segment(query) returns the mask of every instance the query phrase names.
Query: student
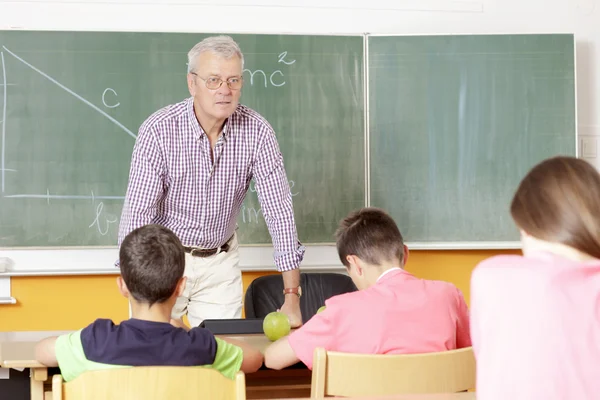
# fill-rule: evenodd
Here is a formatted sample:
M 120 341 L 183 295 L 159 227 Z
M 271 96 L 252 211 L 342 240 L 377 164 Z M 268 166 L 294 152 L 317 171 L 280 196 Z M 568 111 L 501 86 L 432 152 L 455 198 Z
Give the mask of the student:
M 58 366 L 65 381 L 70 381 L 85 371 L 136 366 L 210 366 L 232 379 L 240 369 L 246 373 L 256 371 L 262 364 L 263 358 L 260 352 L 241 342 L 217 338 L 205 328 L 184 329 L 174 326 L 180 323 L 171 320 L 171 311 L 177 298 L 185 287 L 185 252 L 179 240 L 168 228 L 157 225 L 147 225 L 132 231 L 124 240 L 120 248 L 120 264 L 121 274 L 117 279 L 118 288 L 122 295 L 129 299 L 133 317 L 116 326 L 111 320 L 98 319 L 86 328 L 62 336 L 46 338 L 36 345 L 36 360 L 49 367 Z
M 600 398 L 600 174 L 586 161 L 570 157 L 554 157 L 539 163 L 522 180 L 512 200 L 510 211 L 513 219 L 520 232 L 523 255 L 500 255 L 485 260 L 476 267 L 471 278 L 471 331 L 477 364 L 477 400 L 573 399 L 582 400 Z
M 352 213 L 341 222 L 336 234 L 337 248 L 341 260 L 359 291 L 335 296 L 327 300 L 325 310 L 312 317 L 305 325 L 269 346 L 265 353 L 265 366 L 274 369 L 280 369 L 301 361 L 312 370 L 313 352 L 318 346 L 330 351 L 370 354 L 395 354 L 437 352 L 470 346 L 468 309 L 460 291 L 451 283 L 419 279 L 403 269 L 409 255 L 401 234 L 393 219 L 380 209 L 366 208 Z

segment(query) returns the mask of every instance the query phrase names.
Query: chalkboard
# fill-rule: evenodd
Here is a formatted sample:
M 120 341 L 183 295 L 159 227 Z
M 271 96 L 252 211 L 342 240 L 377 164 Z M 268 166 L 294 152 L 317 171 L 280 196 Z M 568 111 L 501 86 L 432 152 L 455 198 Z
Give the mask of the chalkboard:
M 539 35 L 390 36 L 368 38 L 370 203 L 392 212 L 408 242 L 444 242 L 469 243 L 518 241 L 519 237 L 509 214 L 509 202 L 519 181 L 534 164 L 547 157 L 559 154 L 575 156 L 576 152 L 574 37 L 568 34 Z
M 387 209 L 398 223 L 408 242 L 456 244 L 501 243 L 519 240 L 507 210 L 516 185 L 529 168 L 542 159 L 557 154 L 576 155 L 574 36 L 562 34 L 518 35 L 366 36 L 368 53 L 364 55 L 364 36 L 270 35 L 231 35 L 239 42 L 246 59 L 242 102 L 265 116 L 276 130 L 292 189 L 299 238 L 305 244 L 331 242 L 337 222 L 351 210 L 369 204 Z M 177 33 L 68 32 L 1 31 L 0 36 L 0 112 L 1 145 L 0 247 L 114 246 L 126 187 L 131 153 L 139 125 L 153 111 L 188 97 L 185 79 L 187 51 L 207 34 Z M 270 239 L 252 183 L 238 219 L 241 244 L 269 244 Z M 364 106 L 363 84 L 367 82 L 368 113 Z M 368 114 L 368 141 L 364 126 Z M 365 171 L 365 155 L 370 163 Z
M 154 111 L 188 97 L 186 82 L 187 51 L 208 34 L 156 33 L 0 31 L 0 110 L 1 146 L 0 247 L 67 246 L 115 246 L 117 239 L 118 223 L 126 189 L 132 150 L 139 125 Z M 245 57 L 244 86 L 241 102 L 262 114 L 276 131 L 292 190 L 299 237 L 303 243 L 331 242 L 337 222 L 351 210 L 365 205 L 363 57 L 364 36 L 231 35 L 240 45 Z M 241 244 L 269 244 L 271 240 L 252 184 L 238 219 Z

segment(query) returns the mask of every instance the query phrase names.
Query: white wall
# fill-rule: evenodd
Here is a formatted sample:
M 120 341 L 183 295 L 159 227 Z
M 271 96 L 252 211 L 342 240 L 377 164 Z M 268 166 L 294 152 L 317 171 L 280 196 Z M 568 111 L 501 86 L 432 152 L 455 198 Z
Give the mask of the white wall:
M 599 167 L 597 138 L 600 134 L 600 80 L 596 74 L 599 65 L 600 49 L 600 0 L 467 0 L 463 1 L 441 0 L 371 0 L 367 1 L 347 0 L 181 0 L 114 0 L 12 1 L 0 0 L 0 29 L 54 30 L 137 31 L 276 33 L 326 33 L 418 34 L 493 33 L 575 33 L 577 42 L 577 75 L 578 127 L 581 144 L 585 144 L 579 154 Z M 32 258 L 29 252 L 6 252 L 8 256 L 16 257 L 16 267 L 34 268 L 47 264 L 50 254 L 62 254 L 54 252 L 38 254 Z M 332 248 L 322 247 L 307 251 L 308 262 L 302 265 L 339 265 Z M 272 265 L 270 257 L 271 248 L 262 248 L 253 259 L 242 261 L 249 268 L 256 268 L 260 265 Z M 86 261 L 85 266 L 90 263 L 89 257 L 82 258 L 73 252 L 65 257 L 52 258 L 51 264 L 58 265 L 64 260 L 75 263 Z M 97 269 L 115 256 L 112 251 L 96 258 L 105 261 L 93 263 Z
M 454 33 L 575 33 L 577 41 L 578 114 L 579 132 L 583 135 L 600 135 L 600 81 L 594 72 L 599 68 L 600 46 L 600 0 L 370 0 L 366 1 L 348 0 L 111 0 L 14 1 L 0 0 L 0 29 L 156 31 L 273 33 L 336 33 L 411 34 Z

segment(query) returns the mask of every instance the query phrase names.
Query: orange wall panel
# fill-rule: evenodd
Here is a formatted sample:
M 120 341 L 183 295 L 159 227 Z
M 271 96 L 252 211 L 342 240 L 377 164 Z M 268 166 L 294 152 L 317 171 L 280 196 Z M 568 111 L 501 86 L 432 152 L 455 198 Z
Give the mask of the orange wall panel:
M 115 283 L 116 275 L 109 276 L 21 277 L 12 277 L 12 294 L 17 300 L 17 305 L 0 305 L 0 331 L 49 330 L 72 330 L 82 328 L 97 318 L 112 318 L 116 323 L 128 318 L 128 307 L 126 299 L 119 294 Z M 496 254 L 519 254 L 519 251 L 414 251 L 410 253 L 406 269 L 420 278 L 450 281 L 460 288 L 469 304 L 469 284 L 471 272 L 478 262 Z M 271 270 L 268 272 L 243 272 L 244 292 L 254 278 L 267 274 L 278 274 Z

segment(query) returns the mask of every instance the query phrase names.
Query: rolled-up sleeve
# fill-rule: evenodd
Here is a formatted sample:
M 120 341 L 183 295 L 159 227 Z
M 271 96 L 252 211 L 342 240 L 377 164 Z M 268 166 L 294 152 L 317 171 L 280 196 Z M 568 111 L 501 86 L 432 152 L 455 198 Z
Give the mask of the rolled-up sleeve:
M 288 271 L 298 268 L 303 258 L 305 250 L 298 239 L 293 210 L 292 197 L 284 166 L 283 157 L 280 151 L 274 132 L 269 129 L 259 149 L 254 169 L 254 176 L 258 198 L 260 202 L 264 217 L 272 239 L 274 248 L 274 260 L 278 271 Z

